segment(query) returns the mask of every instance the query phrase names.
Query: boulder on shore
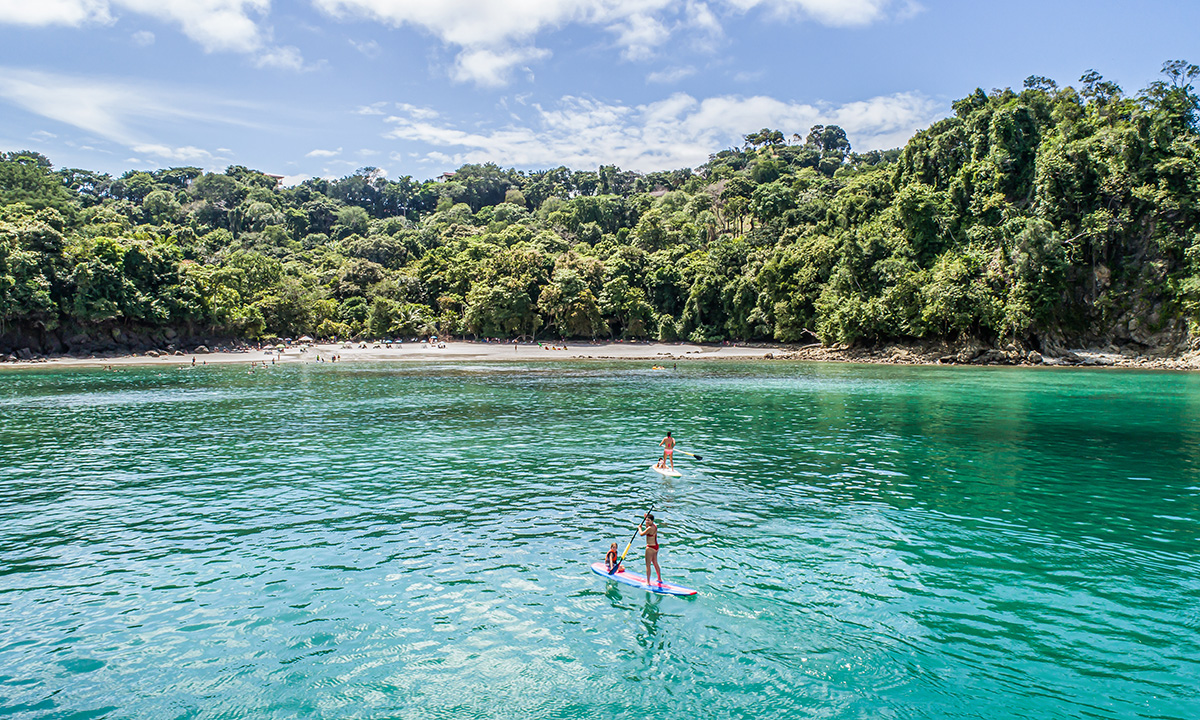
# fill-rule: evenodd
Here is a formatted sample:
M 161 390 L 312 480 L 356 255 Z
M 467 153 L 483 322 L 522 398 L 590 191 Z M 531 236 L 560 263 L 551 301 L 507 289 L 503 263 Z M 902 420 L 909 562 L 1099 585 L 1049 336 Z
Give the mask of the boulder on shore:
M 195 348 L 194 353 L 199 354 L 209 354 L 210 352 L 209 348 L 204 345 L 201 345 Z

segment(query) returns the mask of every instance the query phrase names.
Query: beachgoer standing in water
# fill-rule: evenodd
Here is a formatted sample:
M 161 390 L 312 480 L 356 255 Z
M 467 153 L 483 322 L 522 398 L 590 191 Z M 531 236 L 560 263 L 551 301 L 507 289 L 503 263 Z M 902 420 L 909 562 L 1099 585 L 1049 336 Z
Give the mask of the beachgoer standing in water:
M 664 464 L 669 463 L 670 468 L 673 469 L 673 449 L 675 446 L 675 442 L 670 431 L 668 432 L 665 438 L 660 442 L 660 446 L 664 446 L 663 461 Z
M 647 584 L 650 584 L 650 569 L 652 564 L 658 576 L 658 585 L 662 584 L 661 570 L 658 561 L 658 553 L 659 547 L 657 533 L 657 526 L 654 521 L 654 516 L 648 513 L 639 528 L 638 533 L 646 538 L 645 558 L 646 568 L 645 576 Z

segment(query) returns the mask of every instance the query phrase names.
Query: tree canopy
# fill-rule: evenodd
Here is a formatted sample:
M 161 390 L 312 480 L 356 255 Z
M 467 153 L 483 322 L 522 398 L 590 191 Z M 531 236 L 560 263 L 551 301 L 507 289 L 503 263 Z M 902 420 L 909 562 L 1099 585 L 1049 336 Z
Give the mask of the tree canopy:
M 55 167 L 37 152 L 0 154 L 0 332 L 62 332 L 121 327 L 229 337 L 450 335 L 852 342 L 967 336 L 1036 346 L 1045 335 L 1147 344 L 1156 332 L 1193 333 L 1200 318 L 1200 167 L 1195 64 L 1166 62 L 1162 78 L 1133 97 L 1092 71 L 1071 87 L 1034 75 L 1020 89 L 978 90 L 953 104 L 954 114 L 919 132 L 901 149 L 855 153 L 843 129 L 834 125 L 751 132 L 742 147 L 717 151 L 699 168 L 641 174 L 619 169 L 520 171 L 489 164 L 463 166 L 444 182 L 389 179 L 373 167 L 336 180 L 314 178 L 294 187 L 278 187 L 274 177 L 236 165 L 219 174 L 188 167 L 110 175 Z

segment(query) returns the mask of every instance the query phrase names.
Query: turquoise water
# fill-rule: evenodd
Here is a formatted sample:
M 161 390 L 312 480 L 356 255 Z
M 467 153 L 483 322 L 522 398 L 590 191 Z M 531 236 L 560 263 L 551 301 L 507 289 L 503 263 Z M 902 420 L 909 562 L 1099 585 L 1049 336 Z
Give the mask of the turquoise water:
M 1174 374 L 753 363 L 686 363 L 673 373 L 617 364 L 292 365 L 249 374 L 242 368 L 21 371 L 0 374 L 0 718 L 635 718 L 688 715 L 711 718 L 1200 718 L 1200 377 Z M 605 581 L 587 571 L 614 540 L 623 546 L 650 503 L 660 520 L 665 578 L 700 590 L 694 599 L 662 597 Z M 678 458 L 683 478 L 665 480 L 647 469 L 666 430 L 704 461 Z

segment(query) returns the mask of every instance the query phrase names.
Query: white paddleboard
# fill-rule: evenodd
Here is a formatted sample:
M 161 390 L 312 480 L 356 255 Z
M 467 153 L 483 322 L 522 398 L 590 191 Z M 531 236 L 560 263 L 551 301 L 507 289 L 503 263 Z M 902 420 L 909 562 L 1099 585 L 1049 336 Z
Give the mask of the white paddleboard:
M 693 596 L 697 594 L 696 590 L 666 582 L 660 583 L 648 581 L 645 577 L 623 569 L 616 573 L 609 573 L 604 563 L 599 562 L 591 564 L 591 569 L 595 574 L 654 593 L 682 596 Z
M 651 469 L 665 476 L 672 477 L 682 477 L 681 473 L 669 467 L 660 467 L 656 464 L 650 466 Z

